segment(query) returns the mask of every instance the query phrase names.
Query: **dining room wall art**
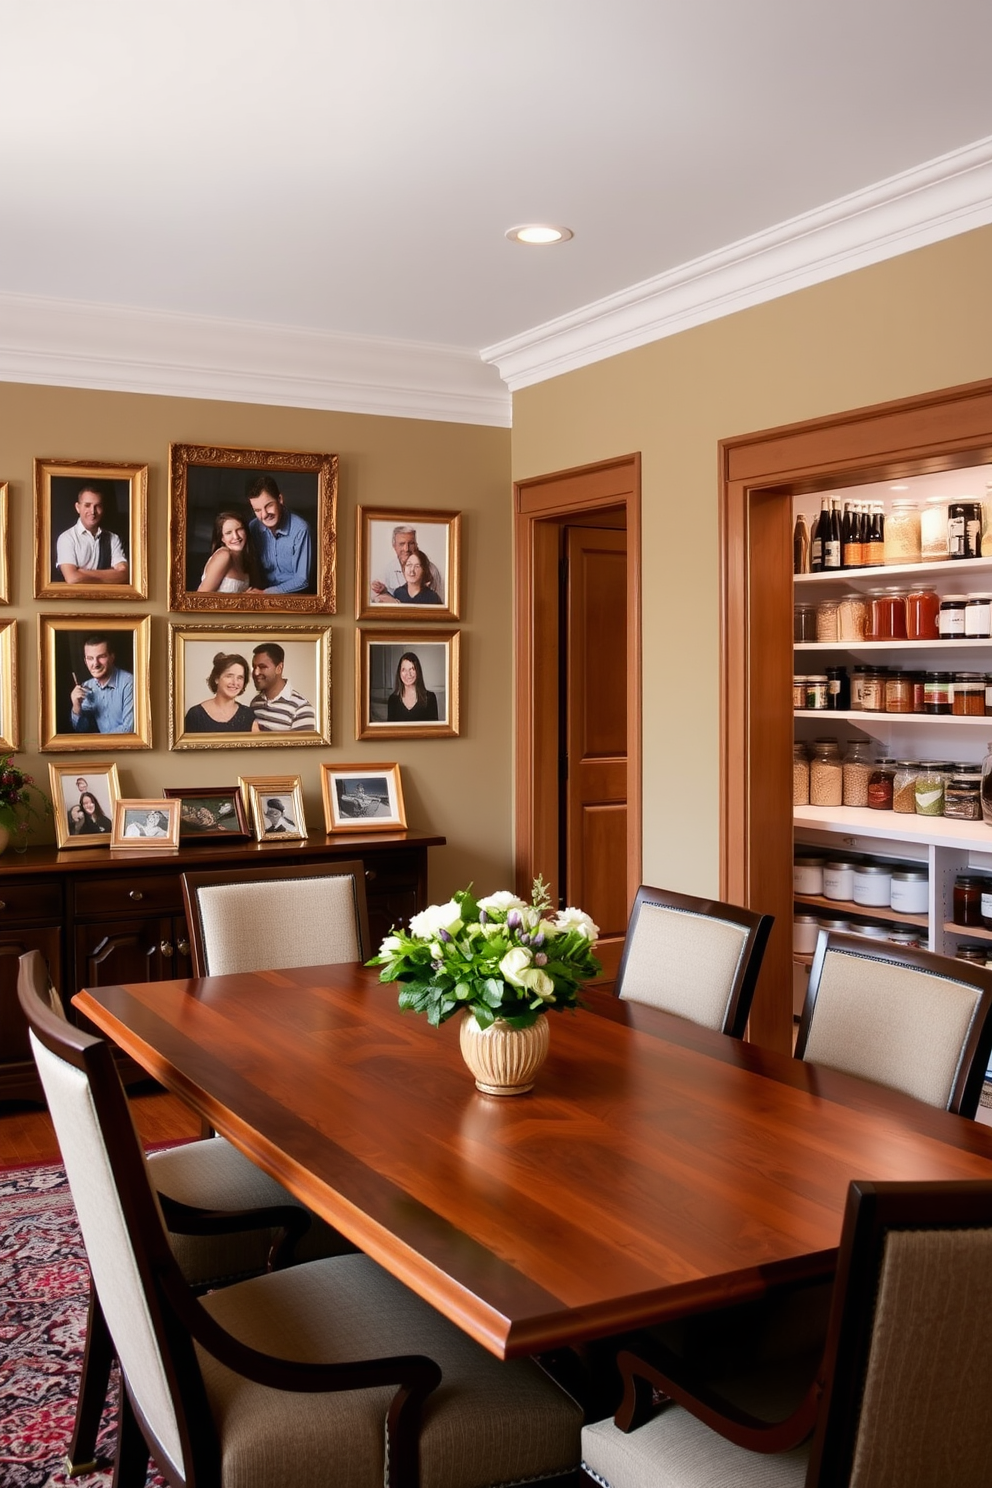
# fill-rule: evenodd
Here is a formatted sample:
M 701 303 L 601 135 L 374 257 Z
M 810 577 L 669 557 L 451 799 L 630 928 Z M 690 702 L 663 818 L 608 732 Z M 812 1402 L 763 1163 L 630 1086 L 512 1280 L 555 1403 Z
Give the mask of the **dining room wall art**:
M 173 611 L 301 613 L 330 614 L 335 613 L 337 458 L 335 454 L 171 444 L 169 461 L 170 561 L 169 582 L 170 606 Z
M 17 684 L 17 621 L 12 620 L 0 623 L 0 750 L 7 753 L 15 752 L 19 747 L 19 704 Z
M 330 743 L 331 695 L 331 628 L 251 623 L 247 625 L 169 624 L 169 672 L 171 689 L 169 740 L 171 750 L 317 745 Z
M 180 843 L 184 845 L 205 840 L 237 841 L 253 835 L 240 789 L 236 786 L 225 787 L 206 786 L 202 787 L 165 787 L 163 793 L 167 799 L 179 798 L 180 802 Z
M 110 846 L 112 850 L 174 851 L 179 847 L 181 802 L 177 799 L 153 798 L 121 798 L 115 802 Z
M 399 765 L 395 763 L 362 763 L 346 765 L 321 763 L 321 782 L 326 832 L 331 833 L 382 831 L 406 829 L 406 822 Z
M 305 840 L 307 835 L 301 776 L 239 776 L 239 785 L 246 803 L 255 840 L 259 842 Z
M 460 513 L 435 510 L 357 508 L 356 573 L 356 613 L 358 619 L 384 619 L 396 624 L 401 617 L 404 624 L 411 620 L 450 621 L 459 617 Z
M 9 533 L 8 522 L 9 500 L 9 482 L 0 481 L 0 606 L 10 603 L 9 586 Z
M 150 616 L 93 613 L 88 615 L 44 614 L 39 616 L 40 688 L 40 750 L 64 752 L 151 749 L 149 645 Z
M 459 631 L 374 630 L 359 627 L 356 631 L 356 738 L 456 737 L 459 731 Z
M 78 459 L 38 459 L 34 460 L 35 597 L 74 602 L 82 599 L 118 602 L 124 599 L 148 598 L 146 542 L 148 466 Z
M 83 763 L 76 761 L 66 764 L 50 762 L 48 768 L 57 848 L 62 849 L 110 847 L 114 809 L 120 795 L 117 767 L 113 761 L 87 761 Z

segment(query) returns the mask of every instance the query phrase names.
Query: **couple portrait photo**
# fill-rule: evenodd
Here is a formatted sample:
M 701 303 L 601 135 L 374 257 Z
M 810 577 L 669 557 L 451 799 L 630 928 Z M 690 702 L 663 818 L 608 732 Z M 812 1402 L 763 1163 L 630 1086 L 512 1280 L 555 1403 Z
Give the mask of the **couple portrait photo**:
M 235 745 L 307 744 L 328 742 L 330 631 L 258 625 L 219 630 L 206 627 L 170 627 L 173 685 L 172 727 L 174 748 L 196 748 Z
M 120 796 L 116 764 L 104 762 L 88 762 L 84 765 L 49 765 L 49 772 L 58 848 L 110 846 L 115 805 Z
M 173 445 L 170 452 L 170 493 L 172 549 L 170 580 L 171 608 L 181 610 L 253 610 L 334 612 L 334 522 L 337 470 L 337 456 L 286 452 L 224 450 Z
M 458 616 L 458 564 L 460 513 L 436 511 L 388 511 L 381 509 L 358 508 L 358 570 L 356 587 L 358 618 L 396 619 L 400 613 L 421 620 L 446 620 Z

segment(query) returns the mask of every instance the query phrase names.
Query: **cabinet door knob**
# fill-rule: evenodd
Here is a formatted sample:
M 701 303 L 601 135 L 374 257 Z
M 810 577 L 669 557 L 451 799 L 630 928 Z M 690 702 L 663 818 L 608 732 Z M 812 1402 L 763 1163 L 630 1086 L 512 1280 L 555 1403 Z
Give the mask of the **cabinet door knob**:
M 142 891 L 138 890 L 131 890 L 129 893 L 129 899 L 135 902 L 140 902 L 144 896 Z
M 0 910 L 6 909 L 6 905 L 5 901 L 0 900 Z
M 178 942 L 178 950 L 181 956 L 186 957 L 190 954 L 190 942 L 185 939 L 180 939 Z
M 365 870 L 365 876 L 368 881 L 372 881 L 377 877 L 375 868 L 369 868 Z
M 160 944 L 160 950 L 163 957 L 170 958 L 174 955 L 174 948 L 170 941 L 162 941 Z

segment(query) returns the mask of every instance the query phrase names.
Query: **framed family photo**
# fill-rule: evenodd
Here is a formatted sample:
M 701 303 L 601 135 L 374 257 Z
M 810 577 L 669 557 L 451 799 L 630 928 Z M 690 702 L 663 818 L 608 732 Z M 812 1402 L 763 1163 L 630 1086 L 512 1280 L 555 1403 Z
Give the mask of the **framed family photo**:
M 406 824 L 399 764 L 366 763 L 351 765 L 334 765 L 323 763 L 320 768 L 326 832 L 362 832 L 406 829 Z
M 40 748 L 44 751 L 151 749 L 149 653 L 150 620 L 149 616 L 56 614 L 39 616 L 40 688 Z
M 57 847 L 63 849 L 109 847 L 111 840 L 115 805 L 120 798 L 117 765 L 109 761 L 87 761 L 84 765 L 74 762 L 70 764 L 49 763 L 49 778 Z
M 232 787 L 164 788 L 164 796 L 168 799 L 180 799 L 180 844 L 213 839 L 234 841 L 252 836 L 240 788 Z
M 255 840 L 259 842 L 282 842 L 307 839 L 307 830 L 304 811 L 301 778 L 297 776 L 241 776 L 238 781 L 248 808 Z
M 9 482 L 0 482 L 0 604 L 9 604 L 9 549 L 8 526 Z
M 260 625 L 211 626 L 171 624 L 169 637 L 170 709 L 170 749 L 194 749 L 317 745 L 330 743 L 331 627 Z
M 336 454 L 259 450 L 177 444 L 170 446 L 170 607 L 173 611 L 303 613 L 335 613 L 337 458 Z
M 19 749 L 19 712 L 17 688 L 17 621 L 12 620 L 0 623 L 0 749 L 8 753 Z
M 110 847 L 115 850 L 170 851 L 178 850 L 180 830 L 180 801 L 160 798 L 123 798 L 115 803 Z
M 357 508 L 357 565 L 356 590 L 358 619 L 386 619 L 395 624 L 401 614 L 402 619 L 448 621 L 459 617 L 459 579 L 460 513 L 431 510 L 418 511 Z
M 459 632 L 453 630 L 428 632 L 384 631 L 358 628 L 356 632 L 357 657 L 356 738 L 454 737 L 459 731 Z
M 35 598 L 123 600 L 147 598 L 146 516 L 148 466 L 81 460 L 35 459 Z

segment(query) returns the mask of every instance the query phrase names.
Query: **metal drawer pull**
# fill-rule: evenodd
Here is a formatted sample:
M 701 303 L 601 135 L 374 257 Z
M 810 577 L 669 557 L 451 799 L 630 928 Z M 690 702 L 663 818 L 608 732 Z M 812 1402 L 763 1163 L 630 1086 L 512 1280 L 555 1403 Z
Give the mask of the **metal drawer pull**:
M 163 957 L 170 958 L 174 955 L 174 948 L 170 941 L 162 941 L 160 944 L 160 950 Z
M 178 942 L 178 950 L 181 956 L 186 957 L 190 954 L 190 942 L 186 939 L 180 939 Z
M 372 881 L 376 878 L 377 874 L 375 869 L 365 869 L 365 876 L 368 881 Z
M 144 896 L 142 891 L 138 890 L 131 890 L 129 893 L 129 899 L 135 902 L 140 902 Z
M 6 902 L 1 900 L 0 901 L 0 910 L 2 910 L 6 908 Z

